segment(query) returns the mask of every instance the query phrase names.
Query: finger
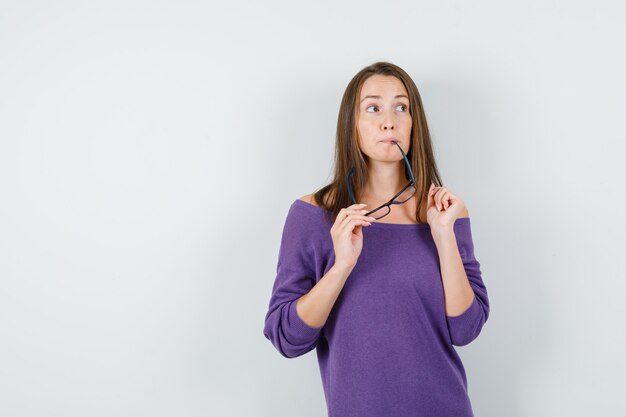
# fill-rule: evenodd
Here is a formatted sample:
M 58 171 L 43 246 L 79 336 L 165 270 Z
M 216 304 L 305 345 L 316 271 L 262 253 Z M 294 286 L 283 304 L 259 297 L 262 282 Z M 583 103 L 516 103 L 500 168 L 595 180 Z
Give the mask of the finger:
M 372 224 L 368 222 L 360 219 L 353 219 L 349 221 L 348 221 L 342 230 L 340 236 L 344 239 L 349 239 L 351 235 L 355 230 L 357 227 L 364 226 L 369 226 Z
M 450 206 L 452 202 L 456 200 L 457 199 L 455 195 L 449 190 L 446 190 L 445 197 L 444 195 L 444 199 L 446 206 L 446 208 Z
M 448 191 L 442 195 L 442 206 L 445 210 L 446 209 L 449 207 L 449 202 L 450 194 Z
M 352 214 L 348 216 L 344 222 L 340 224 L 339 228 L 340 230 L 344 230 L 346 228 L 350 228 L 349 224 L 351 220 L 355 219 L 364 221 L 370 223 L 376 220 L 374 218 L 370 216 L 366 216 L 362 214 Z
M 443 209 L 447 209 L 449 205 L 449 194 L 447 193 L 442 196 L 442 207 Z
M 427 208 L 430 208 L 435 205 L 434 194 L 434 189 L 431 189 L 431 190 L 427 199 Z
M 445 209 L 449 208 L 451 205 L 456 199 L 456 197 L 448 190 L 443 197 L 443 201 Z
M 351 233 L 355 226 L 360 225 L 367 225 L 368 227 L 372 223 L 368 221 L 360 218 L 354 217 L 348 220 L 341 226 L 340 231 L 341 234 L 347 234 Z
M 346 210 L 345 213 L 344 217 L 340 220 L 339 225 L 340 229 L 346 221 L 352 216 L 356 216 L 363 215 L 368 211 L 364 209 L 362 210 Z
M 342 208 L 338 213 L 336 221 L 336 224 L 341 224 L 349 214 L 360 212 L 358 208 L 351 208 L 359 205 L 354 205 L 344 208 Z
M 438 209 L 439 209 L 438 202 L 437 193 L 439 192 L 440 188 L 438 187 L 434 187 L 432 191 L 432 197 L 433 205 Z
M 362 211 L 367 212 L 366 208 L 367 204 L 365 203 L 357 203 L 340 210 L 340 213 L 344 213 L 343 219 L 344 217 L 345 219 L 345 215 L 351 213 L 361 212 Z
M 330 229 L 331 233 L 335 231 L 342 220 L 344 216 L 344 213 L 346 209 L 342 208 L 338 212 L 334 222 Z
M 434 187 L 432 191 L 432 195 L 434 203 L 438 208 L 437 204 L 439 200 L 439 195 L 443 187 Z
M 360 210 L 365 209 L 367 205 L 366 203 L 356 203 L 358 204 L 354 204 L 345 208 L 344 210 L 346 210 L 346 209 L 350 211 L 357 210 L 357 211 Z
M 361 225 L 357 225 L 353 230 L 353 233 L 357 236 L 361 238 L 363 237 L 362 228 L 362 226 Z
M 442 207 L 443 207 L 442 202 L 442 197 L 447 191 L 448 190 L 444 187 L 440 187 L 435 196 L 435 199 L 438 210 L 441 211 Z
M 443 208 L 443 197 L 445 194 L 445 188 L 441 188 L 438 192 L 436 196 L 437 205 L 440 212 Z
M 339 213 L 338 211 L 338 216 L 343 214 L 343 213 L 352 211 L 356 210 L 360 210 L 365 209 L 365 207 L 368 205 L 365 203 L 359 203 L 340 209 Z

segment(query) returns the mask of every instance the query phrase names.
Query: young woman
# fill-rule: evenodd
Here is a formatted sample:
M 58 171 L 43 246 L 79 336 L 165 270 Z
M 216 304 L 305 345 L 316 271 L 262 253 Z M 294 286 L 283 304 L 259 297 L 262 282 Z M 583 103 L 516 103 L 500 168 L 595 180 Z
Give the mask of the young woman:
M 478 336 L 489 315 L 489 299 L 474 252 L 468 210 L 461 199 L 442 186 L 433 153 L 426 119 L 417 87 L 405 71 L 389 62 L 378 62 L 363 69 L 351 80 L 343 96 L 338 119 L 335 156 L 335 175 L 333 181 L 313 194 L 296 199 L 290 207 L 284 226 L 278 258 L 277 272 L 265 320 L 264 334 L 282 355 L 289 358 L 298 357 L 316 348 L 329 417 L 443 416 L 473 417 L 464 367 L 454 347 L 466 345 Z

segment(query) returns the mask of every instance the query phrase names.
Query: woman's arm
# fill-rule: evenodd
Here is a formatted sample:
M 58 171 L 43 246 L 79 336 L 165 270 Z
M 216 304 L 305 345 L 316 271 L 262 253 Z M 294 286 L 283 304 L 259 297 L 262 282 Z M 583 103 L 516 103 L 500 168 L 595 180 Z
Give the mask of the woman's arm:
M 452 317 L 459 316 L 463 313 L 472 305 L 475 295 L 471 286 L 462 261 L 453 227 L 448 227 L 432 230 L 432 235 L 436 245 L 439 256 L 441 272 L 445 296 L 445 310 L 446 316 Z
M 297 301 L 296 310 L 302 321 L 312 327 L 320 327 L 324 325 L 352 269 L 339 266 L 335 263 L 327 272 L 310 290 Z
M 444 291 L 445 315 L 449 331 L 451 343 L 457 346 L 464 346 L 476 339 L 488 318 L 490 309 L 487 291 L 483 281 L 479 261 L 475 258 L 468 213 L 466 208 L 463 208 L 459 217 L 452 226 L 430 228 L 438 252 L 442 279 Z

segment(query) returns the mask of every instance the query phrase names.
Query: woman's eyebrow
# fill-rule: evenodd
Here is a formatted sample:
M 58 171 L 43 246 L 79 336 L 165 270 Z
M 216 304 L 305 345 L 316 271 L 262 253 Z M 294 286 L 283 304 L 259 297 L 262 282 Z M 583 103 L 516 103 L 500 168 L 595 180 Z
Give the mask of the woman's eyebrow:
M 361 102 L 368 98 L 375 98 L 379 99 L 383 97 L 376 95 L 366 95 L 361 101 Z M 408 99 L 408 96 L 404 95 L 397 95 L 393 98 L 398 98 L 403 97 Z

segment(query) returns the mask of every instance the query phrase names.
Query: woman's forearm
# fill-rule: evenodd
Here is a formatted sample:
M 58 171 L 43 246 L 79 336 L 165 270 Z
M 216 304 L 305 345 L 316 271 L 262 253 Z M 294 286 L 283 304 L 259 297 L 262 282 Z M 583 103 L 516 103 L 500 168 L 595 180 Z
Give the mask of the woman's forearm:
M 433 236 L 437 249 L 440 261 L 440 267 L 445 297 L 445 314 L 450 317 L 460 315 L 467 310 L 474 300 L 474 293 L 467 276 L 459 251 L 455 235 L 453 228 L 444 228 L 446 229 L 433 230 Z
M 320 327 L 324 325 L 346 281 L 353 268 L 345 268 L 334 264 L 327 272 L 311 289 L 308 293 L 299 298 L 296 305 L 296 310 L 301 319 L 307 324 L 312 327 Z

